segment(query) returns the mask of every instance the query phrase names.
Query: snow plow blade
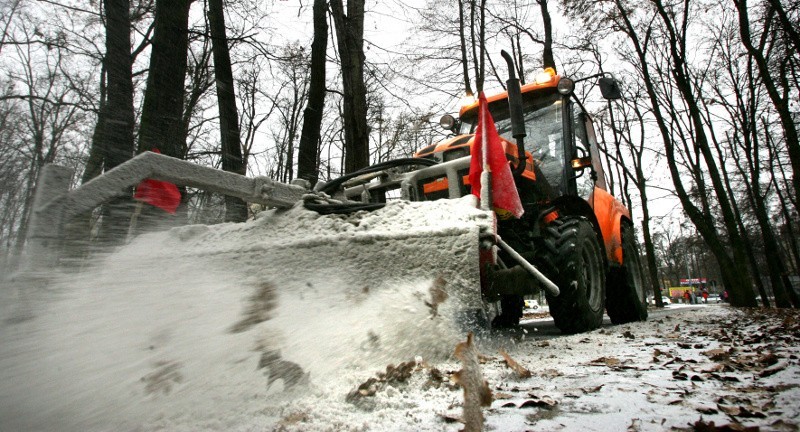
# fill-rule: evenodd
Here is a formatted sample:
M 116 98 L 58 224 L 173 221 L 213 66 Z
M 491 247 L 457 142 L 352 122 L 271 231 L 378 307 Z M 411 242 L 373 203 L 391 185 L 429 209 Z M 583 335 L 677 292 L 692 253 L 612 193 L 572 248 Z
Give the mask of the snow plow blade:
M 233 225 L 221 230 L 211 230 L 204 226 L 191 226 L 172 230 L 181 241 L 163 250 L 165 260 L 171 255 L 190 256 L 196 259 L 208 258 L 206 265 L 213 267 L 225 263 L 222 271 L 249 275 L 261 282 L 274 285 L 278 294 L 289 292 L 301 294 L 333 283 L 343 289 L 343 299 L 364 297 L 372 293 L 412 286 L 430 288 L 446 292 L 447 300 L 422 299 L 438 312 L 482 309 L 480 270 L 480 237 L 491 229 L 491 214 L 475 208 L 472 198 L 431 202 L 415 202 L 395 201 L 376 211 L 323 215 L 306 209 L 300 204 L 288 210 L 271 210 L 263 213 L 253 222 L 243 225 Z M 222 236 L 236 237 L 235 231 L 247 231 L 245 244 L 228 243 L 208 248 L 209 243 Z

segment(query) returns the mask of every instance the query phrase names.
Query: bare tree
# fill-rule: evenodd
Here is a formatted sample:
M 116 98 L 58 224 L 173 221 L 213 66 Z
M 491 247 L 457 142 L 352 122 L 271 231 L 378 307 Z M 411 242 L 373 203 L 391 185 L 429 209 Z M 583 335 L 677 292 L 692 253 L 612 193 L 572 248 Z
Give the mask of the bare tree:
M 183 114 L 188 42 L 188 21 L 190 0 L 156 0 L 155 23 L 147 82 L 142 109 L 138 148 L 139 153 L 157 147 L 165 155 L 180 158 L 182 148 L 186 138 L 181 131 L 181 119 Z
M 183 159 L 187 139 L 183 123 L 185 87 L 187 64 L 189 11 L 191 0 L 156 0 L 155 19 L 147 80 L 142 107 L 139 132 L 138 153 L 158 148 L 165 155 Z M 164 211 L 150 206 L 143 207 L 137 223 L 137 231 L 145 230 L 162 221 Z M 184 187 L 181 195 L 185 195 Z
M 685 212 L 718 260 L 733 304 L 741 306 L 755 306 L 752 282 L 744 252 L 744 241 L 736 223 L 735 204 L 731 202 L 709 139 L 707 126 L 702 116 L 699 100 L 702 96 L 697 87 L 695 73 L 687 63 L 687 33 L 694 3 L 686 2 L 681 5 L 667 5 L 660 0 L 652 0 L 651 4 L 634 7 L 619 0 L 595 3 L 577 1 L 571 4 L 572 15 L 583 18 L 585 24 L 617 29 L 626 37 L 634 54 L 635 65 L 647 92 L 653 117 L 659 129 L 675 191 Z M 679 154 L 686 158 L 689 170 L 683 170 L 678 158 Z M 717 225 L 720 220 L 727 238 L 727 245 Z M 695 184 L 688 186 L 683 181 L 687 173 Z
M 112 169 L 130 159 L 134 152 L 134 120 L 131 39 L 130 0 L 104 0 L 103 7 L 105 13 L 106 51 L 103 61 L 100 88 L 102 92 L 99 111 L 86 168 L 83 173 L 82 182 L 87 182 L 103 172 Z M 103 208 L 104 220 L 100 236 L 101 241 L 108 242 L 120 237 L 112 233 L 125 225 L 127 217 L 126 212 L 130 204 L 130 192 L 125 196 L 116 198 Z M 83 241 L 88 240 L 88 225 L 81 228 L 73 226 L 77 231 L 72 233 L 73 240 Z M 87 216 L 80 218 L 81 223 L 87 221 Z
M 341 65 L 343 89 L 343 112 L 345 143 L 345 172 L 353 172 L 369 165 L 369 132 L 367 124 L 367 107 L 366 88 L 364 80 L 364 72 L 365 56 L 363 47 L 364 19 L 364 0 L 352 0 L 347 2 L 347 9 L 346 14 L 341 0 L 330 0 L 330 6 L 335 28 Z
M 460 44 L 459 44 L 461 56 L 461 63 L 463 74 L 464 89 L 466 95 L 473 95 L 472 88 L 470 82 L 468 52 L 469 52 L 466 39 L 465 30 L 467 26 L 465 21 L 464 6 L 464 0 L 458 0 L 458 7 L 459 23 L 458 31 Z M 471 22 L 468 28 L 472 28 Z
M 556 70 L 556 66 L 553 51 L 553 39 L 552 20 L 548 6 L 548 0 L 537 0 L 540 6 L 543 23 L 544 36 L 543 51 L 542 55 L 543 59 L 543 67 L 550 67 Z
M 275 160 L 269 175 L 283 182 L 289 182 L 294 178 L 295 150 L 303 119 L 303 108 L 308 97 L 309 87 L 309 67 L 308 56 L 304 47 L 294 44 L 290 44 L 283 48 L 282 58 L 275 69 L 277 78 L 280 82 L 280 88 L 272 94 L 267 96 L 274 108 L 273 113 L 277 115 L 278 121 L 273 125 L 272 134 L 275 138 Z
M 321 129 L 325 104 L 326 84 L 326 56 L 328 31 L 326 1 L 322 0 L 314 0 L 313 9 L 314 37 L 311 46 L 311 58 L 309 84 L 308 101 L 304 110 L 303 123 L 298 152 L 298 177 L 309 181 L 312 186 L 319 180 L 319 168 L 318 153 L 320 146 Z
M 214 57 L 214 67 L 216 82 L 217 97 L 220 116 L 222 170 L 244 175 L 246 170 L 242 155 L 241 143 L 235 91 L 231 62 L 226 35 L 224 12 L 222 0 L 208 0 L 208 15 L 210 24 Z M 245 202 L 239 198 L 227 196 L 225 200 L 226 211 L 225 216 L 226 221 L 244 222 L 247 217 L 247 207 Z
M 793 172 L 793 183 L 796 197 L 800 198 L 800 135 L 798 131 L 797 121 L 790 107 L 792 88 L 789 84 L 787 70 L 783 67 L 774 70 L 770 67 L 765 48 L 772 32 L 771 23 L 777 9 L 780 20 L 787 16 L 779 1 L 776 8 L 771 5 L 762 19 L 760 33 L 755 42 L 751 27 L 750 11 L 747 0 L 733 0 L 738 11 L 739 23 L 739 29 L 742 43 L 757 66 L 763 84 L 776 110 L 780 120 Z M 792 40 L 795 45 L 794 49 L 788 49 L 788 56 L 796 57 L 799 49 L 796 27 L 796 23 L 785 22 L 785 31 L 792 36 Z
M 20 6 L 21 0 L 14 0 L 5 6 L 1 12 L 0 10 L 0 24 L 3 27 L 2 34 L 0 34 L 0 52 L 1 52 L 9 36 L 9 29 L 12 23 L 14 16 L 17 12 Z

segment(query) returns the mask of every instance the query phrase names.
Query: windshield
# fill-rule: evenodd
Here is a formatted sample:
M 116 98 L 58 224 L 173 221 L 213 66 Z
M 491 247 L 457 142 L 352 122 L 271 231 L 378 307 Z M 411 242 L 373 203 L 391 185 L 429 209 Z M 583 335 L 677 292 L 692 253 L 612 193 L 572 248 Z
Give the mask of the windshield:
M 556 91 L 539 91 L 523 95 L 523 106 L 525 127 L 527 135 L 525 139 L 525 149 L 533 155 L 534 161 L 544 175 L 555 192 L 560 194 L 564 192 L 563 184 L 564 154 L 562 113 L 562 98 Z M 512 143 L 516 142 L 512 136 L 511 125 L 507 100 L 503 99 L 490 104 L 489 108 L 499 134 L 504 138 Z M 477 110 L 464 115 L 461 119 L 461 128 L 460 133 L 475 133 Z

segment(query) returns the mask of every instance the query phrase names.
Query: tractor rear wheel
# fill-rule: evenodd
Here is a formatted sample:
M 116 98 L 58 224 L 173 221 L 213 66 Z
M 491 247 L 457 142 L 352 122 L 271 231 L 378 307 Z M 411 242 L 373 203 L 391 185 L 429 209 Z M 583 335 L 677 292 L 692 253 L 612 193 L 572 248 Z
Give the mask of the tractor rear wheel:
M 621 230 L 623 255 L 623 264 L 621 268 L 613 269 L 609 275 L 606 307 L 609 316 L 613 324 L 620 324 L 646 320 L 648 315 L 647 310 L 646 296 L 637 246 L 635 241 L 633 227 L 624 223 Z
M 604 309 L 606 276 L 602 248 L 592 224 L 586 218 L 569 216 L 554 220 L 544 231 L 546 236 L 545 241 L 555 246 L 555 256 L 551 258 L 558 273 L 553 279 L 560 289 L 560 294 L 555 297 L 547 295 L 550 312 L 557 327 L 564 333 L 579 333 L 598 328 L 602 323 Z

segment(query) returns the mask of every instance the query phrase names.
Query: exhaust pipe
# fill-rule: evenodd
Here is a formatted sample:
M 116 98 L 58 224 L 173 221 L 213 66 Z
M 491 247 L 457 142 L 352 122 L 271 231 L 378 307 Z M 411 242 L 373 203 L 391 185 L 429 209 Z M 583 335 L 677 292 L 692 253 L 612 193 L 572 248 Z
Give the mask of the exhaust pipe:
M 509 71 L 509 78 L 506 82 L 510 117 L 512 129 L 512 135 L 517 142 L 518 164 L 513 171 L 514 176 L 520 176 L 525 169 L 526 161 L 524 139 L 527 136 L 524 123 L 524 116 L 521 98 L 521 92 L 520 81 L 516 76 L 514 62 L 509 53 L 502 49 L 501 54 L 506 61 Z

